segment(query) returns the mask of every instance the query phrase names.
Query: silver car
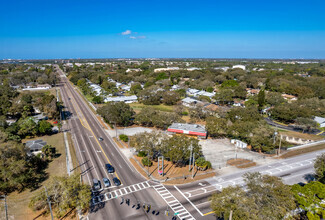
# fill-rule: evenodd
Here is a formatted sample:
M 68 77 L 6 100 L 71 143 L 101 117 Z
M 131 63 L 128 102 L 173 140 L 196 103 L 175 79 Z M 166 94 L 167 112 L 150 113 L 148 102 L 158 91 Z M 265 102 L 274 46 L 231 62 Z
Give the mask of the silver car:
M 105 187 L 110 187 L 111 185 L 110 180 L 107 178 L 103 178 L 103 182 Z

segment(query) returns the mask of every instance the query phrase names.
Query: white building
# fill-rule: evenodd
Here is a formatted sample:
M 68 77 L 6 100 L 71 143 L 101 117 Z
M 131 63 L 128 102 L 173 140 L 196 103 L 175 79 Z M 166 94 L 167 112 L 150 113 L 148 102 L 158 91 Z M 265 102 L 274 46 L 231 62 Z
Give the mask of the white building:
M 200 93 L 200 90 L 194 89 L 189 88 L 188 90 L 187 88 L 186 94 L 192 96 L 196 96 L 199 91 Z
M 246 66 L 242 65 L 235 65 L 231 68 L 233 69 L 238 68 L 244 70 L 246 70 Z
M 314 119 L 314 121 L 315 121 L 319 124 L 321 128 L 325 127 L 325 118 L 316 116 Z
M 121 89 L 125 91 L 130 91 L 131 87 L 130 85 L 124 85 L 124 84 L 120 86 L 120 90 Z
M 170 90 L 171 91 L 177 90 L 181 88 L 180 87 L 179 85 L 173 85 Z
M 154 69 L 154 72 L 169 71 L 173 71 L 181 69 L 178 67 L 168 67 L 166 68 L 158 68 Z
M 135 69 L 128 68 L 126 71 L 127 73 L 130 72 L 138 72 L 143 71 L 139 68 Z
M 50 85 L 46 84 L 42 85 L 37 85 L 36 87 L 26 86 L 28 87 L 21 89 L 24 91 L 33 91 L 44 90 L 48 90 L 52 87 Z
M 201 68 L 194 67 L 190 67 L 186 69 L 188 71 L 201 70 Z
M 183 99 L 182 100 L 182 104 L 187 107 L 192 107 L 198 104 L 202 104 L 204 103 L 200 101 L 192 98 L 191 97 L 187 97 Z
M 104 99 L 104 102 L 121 102 L 130 103 L 137 102 L 137 96 L 135 95 L 131 95 L 133 96 L 122 96 L 112 97 L 108 97 Z
M 93 91 L 94 91 L 97 96 L 101 95 L 101 94 L 103 90 L 99 85 L 89 82 L 89 86 L 92 90 Z
M 206 96 L 210 98 L 213 98 L 215 95 L 214 91 L 213 93 L 207 92 L 203 90 L 199 91 L 198 94 L 197 92 L 195 96 Z
M 216 67 L 213 69 L 218 70 L 222 70 L 226 72 L 229 68 L 230 67 Z

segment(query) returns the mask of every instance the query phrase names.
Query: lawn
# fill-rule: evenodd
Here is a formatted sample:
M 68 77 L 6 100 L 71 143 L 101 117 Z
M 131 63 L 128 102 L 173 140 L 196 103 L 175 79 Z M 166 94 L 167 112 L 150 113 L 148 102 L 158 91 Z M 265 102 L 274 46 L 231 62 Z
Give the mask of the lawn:
M 169 112 L 173 112 L 173 106 L 168 106 L 163 104 L 157 105 L 145 105 L 141 103 L 131 103 L 130 105 L 134 110 L 134 111 L 138 112 L 142 110 L 143 108 L 147 107 L 151 107 L 157 110 L 162 111 Z
M 16 192 L 10 194 L 7 199 L 8 205 L 8 211 L 9 219 L 20 219 L 24 220 L 35 219 L 42 220 L 49 219 L 49 216 L 45 217 L 41 216 L 37 217 L 40 213 L 34 213 L 30 208 L 29 210 L 28 205 L 30 198 L 34 195 L 39 191 L 45 189 L 41 187 L 33 192 L 27 189 L 20 193 Z M 54 146 L 56 149 L 58 155 L 59 153 L 59 157 L 55 158 L 52 162 L 50 162 L 48 167 L 45 171 L 51 176 L 63 176 L 67 175 L 66 160 L 65 148 L 64 144 L 63 133 L 59 133 L 49 136 L 45 136 L 31 139 L 23 140 L 23 142 L 30 141 L 28 140 L 42 139 L 47 142 L 47 144 Z M 43 182 L 43 186 L 49 182 L 49 178 Z M 3 207 L 1 204 L 1 213 L 3 213 Z M 73 149 L 73 146 L 69 147 Z

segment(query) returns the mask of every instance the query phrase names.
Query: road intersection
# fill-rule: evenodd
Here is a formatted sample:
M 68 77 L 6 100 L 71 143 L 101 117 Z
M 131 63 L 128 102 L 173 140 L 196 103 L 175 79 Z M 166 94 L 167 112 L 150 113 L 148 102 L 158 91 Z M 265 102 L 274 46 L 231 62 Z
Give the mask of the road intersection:
M 66 76 L 58 66 L 56 67 L 61 79 L 60 89 L 65 111 L 69 115 L 68 119 L 69 131 L 71 134 L 79 164 L 83 181 L 91 185 L 94 178 L 101 180 L 105 177 L 112 181 L 112 177 L 117 177 L 122 181 L 122 186 L 113 186 L 103 189 L 99 193 L 98 202 L 95 203 L 88 217 L 90 219 L 172 219 L 173 214 L 177 214 L 178 219 L 216 219 L 212 214 L 208 198 L 214 193 L 229 185 L 239 184 L 243 184 L 242 175 L 247 172 L 259 172 L 266 174 L 274 175 L 282 178 L 285 183 L 291 184 L 308 181 L 311 177 L 313 172 L 313 161 L 317 155 L 325 151 L 314 152 L 307 154 L 265 165 L 222 176 L 218 176 L 201 181 L 177 186 L 163 185 L 154 181 L 148 180 L 138 173 L 119 149 L 103 127 L 85 101 L 70 83 Z M 115 168 L 116 172 L 113 174 L 108 174 L 105 168 L 106 163 L 112 164 Z M 143 209 L 144 205 L 150 205 L 150 211 Z M 129 205 L 124 202 L 125 198 L 131 201 Z M 168 209 L 169 216 L 164 215 Z M 103 138 L 103 142 L 98 140 L 99 137 Z M 141 203 L 141 209 L 137 206 Z

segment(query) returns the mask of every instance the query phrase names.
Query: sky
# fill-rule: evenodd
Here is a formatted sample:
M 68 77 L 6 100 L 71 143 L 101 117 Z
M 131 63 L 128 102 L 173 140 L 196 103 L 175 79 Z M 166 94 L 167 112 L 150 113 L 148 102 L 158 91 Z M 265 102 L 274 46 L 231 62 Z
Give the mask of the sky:
M 149 0 L 134 0 L 130 1 L 116 0 L 50 0 L 28 0 L 0 0 L 1 9 L 0 18 L 0 59 L 47 59 L 70 58 L 276 58 L 325 59 L 325 14 L 322 10 L 325 6 L 325 0 L 272 0 L 266 1 L 258 0 L 248 0 L 244 1 L 234 0 Z

